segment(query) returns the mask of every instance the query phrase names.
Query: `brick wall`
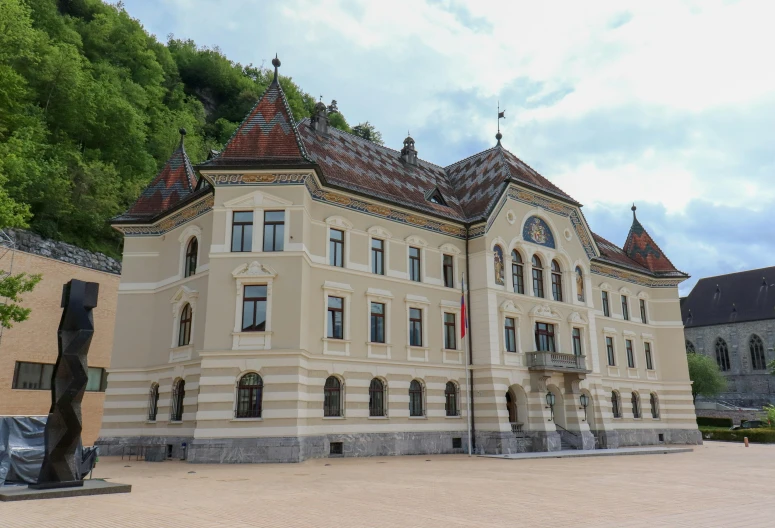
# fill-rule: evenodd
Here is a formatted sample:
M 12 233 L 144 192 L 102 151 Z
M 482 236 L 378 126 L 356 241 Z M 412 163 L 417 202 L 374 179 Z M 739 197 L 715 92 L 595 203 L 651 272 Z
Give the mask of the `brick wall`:
M 19 361 L 54 363 L 58 355 L 57 330 L 62 311 L 60 304 L 63 283 L 73 279 L 100 283 L 98 306 L 94 310 L 95 331 L 88 356 L 88 366 L 106 368 L 110 366 L 119 276 L 21 251 L 12 252 L 5 247 L 0 247 L 0 270 L 8 271 L 13 254 L 13 273 L 40 273 L 44 276 L 33 292 L 24 295 L 22 304 L 33 310 L 28 320 L 2 332 L 0 336 L 0 415 L 47 415 L 50 405 L 50 391 L 12 389 L 15 363 Z M 91 445 L 97 438 L 101 424 L 104 393 L 88 392 L 84 396 L 82 407 L 84 428 L 82 436 L 84 445 Z

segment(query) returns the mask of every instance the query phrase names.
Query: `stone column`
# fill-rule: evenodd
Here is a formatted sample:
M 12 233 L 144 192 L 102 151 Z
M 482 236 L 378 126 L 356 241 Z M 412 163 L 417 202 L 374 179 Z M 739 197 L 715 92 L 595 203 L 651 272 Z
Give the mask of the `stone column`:
M 582 380 L 582 375 L 570 374 L 565 374 L 565 412 L 567 427 L 568 430 L 579 435 L 579 445 L 576 447 L 586 450 L 594 449 L 595 445 L 594 435 L 591 433 L 588 422 L 585 418 L 584 410 L 581 406 L 580 399 L 581 394 L 580 383 Z

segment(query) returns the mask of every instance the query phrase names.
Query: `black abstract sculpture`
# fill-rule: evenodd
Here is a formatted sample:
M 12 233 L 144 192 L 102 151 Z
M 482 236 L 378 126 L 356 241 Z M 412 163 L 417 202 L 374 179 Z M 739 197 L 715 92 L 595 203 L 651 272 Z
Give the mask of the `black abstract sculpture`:
M 99 284 L 74 279 L 63 286 L 62 307 L 64 308 L 58 331 L 58 356 L 53 373 L 51 386 L 52 402 L 45 429 L 45 455 L 37 483 L 29 486 L 35 489 L 45 489 L 82 486 L 81 461 L 77 460 L 76 453 L 81 443 L 82 421 L 81 404 L 88 380 L 87 356 L 94 329 L 92 310 L 97 304 Z

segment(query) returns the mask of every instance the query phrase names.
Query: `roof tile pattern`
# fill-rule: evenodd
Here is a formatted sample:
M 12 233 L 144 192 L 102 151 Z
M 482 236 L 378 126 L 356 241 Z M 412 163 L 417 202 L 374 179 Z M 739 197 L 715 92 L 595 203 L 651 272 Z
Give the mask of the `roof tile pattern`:
M 149 219 L 157 216 L 161 213 L 172 208 L 184 200 L 196 190 L 196 175 L 181 140 L 180 146 L 175 150 L 162 169 L 155 178 L 144 190 L 132 206 L 122 215 L 118 218 L 123 220 L 136 219 L 140 220 Z
M 676 272 L 678 271 L 651 237 L 633 214 L 633 223 L 623 248 L 627 256 L 652 272 L 656 273 L 663 272 Z
M 650 273 L 647 268 L 631 258 L 620 248 L 606 239 L 595 233 L 591 233 L 601 255 L 601 260 L 614 264 L 627 267 L 641 272 Z
M 465 220 L 465 215 L 443 169 L 435 165 L 418 159 L 416 165 L 402 161 L 399 152 L 331 127 L 326 135 L 317 134 L 306 119 L 299 123 L 298 129 L 309 156 L 320 168 L 326 182 L 331 185 L 393 203 L 409 206 L 422 211 L 460 221 Z M 427 193 L 438 187 L 447 205 L 434 204 L 426 198 Z

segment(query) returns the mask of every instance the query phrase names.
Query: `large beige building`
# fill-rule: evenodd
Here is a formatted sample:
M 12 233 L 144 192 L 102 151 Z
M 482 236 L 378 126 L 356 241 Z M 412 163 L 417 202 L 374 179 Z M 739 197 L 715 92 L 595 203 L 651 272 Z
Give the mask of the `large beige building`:
M 668 443 L 700 443 L 690 392 L 677 286 L 687 276 L 674 268 L 636 219 L 623 250 L 591 233 L 578 203 L 501 146 L 499 133 L 497 146 L 445 168 L 419 159 L 411 137 L 398 152 L 329 127 L 326 107 L 320 102 L 312 119 L 294 122 L 279 83 L 274 81 L 221 152 L 193 170 L 182 145 L 133 207 L 113 223 L 126 236 L 115 337 L 100 443 L 110 453 L 127 444 L 166 444 L 175 455 L 185 443 L 188 460 L 234 462 L 297 461 L 311 457 L 465 452 L 469 404 L 476 452 L 494 453 Z M 471 286 L 466 298 L 470 318 L 467 336 L 461 339 L 461 277 Z M 470 387 L 465 372 L 470 357 Z

